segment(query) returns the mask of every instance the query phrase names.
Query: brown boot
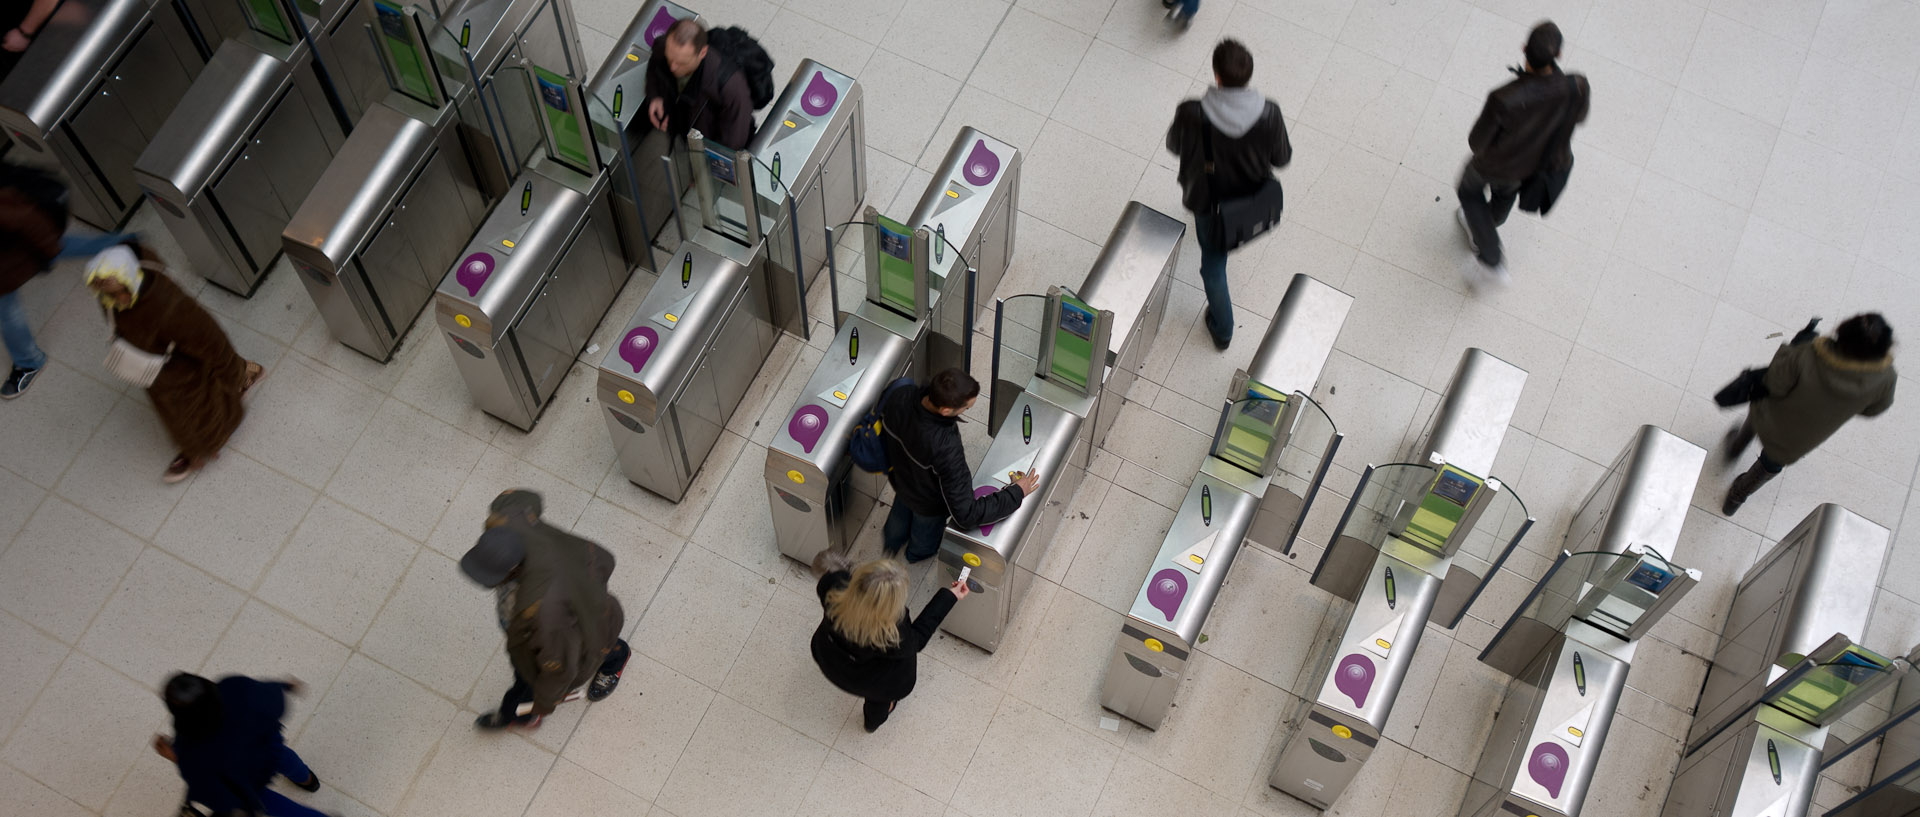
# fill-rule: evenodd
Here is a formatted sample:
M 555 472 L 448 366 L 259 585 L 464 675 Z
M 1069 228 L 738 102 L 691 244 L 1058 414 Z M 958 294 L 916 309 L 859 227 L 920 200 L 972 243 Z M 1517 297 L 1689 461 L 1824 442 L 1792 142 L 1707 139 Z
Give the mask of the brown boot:
M 1756 459 L 1753 465 L 1733 482 L 1723 503 L 1722 511 L 1725 516 L 1731 516 L 1761 487 L 1776 476 L 1777 472 L 1768 471 L 1760 460 Z

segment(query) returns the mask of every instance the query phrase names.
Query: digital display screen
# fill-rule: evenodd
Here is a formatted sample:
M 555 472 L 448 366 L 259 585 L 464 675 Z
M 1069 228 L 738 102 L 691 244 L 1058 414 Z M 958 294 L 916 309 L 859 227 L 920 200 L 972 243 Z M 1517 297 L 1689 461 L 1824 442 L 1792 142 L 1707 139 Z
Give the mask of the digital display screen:
M 587 173 L 593 172 L 592 159 L 579 120 L 571 110 L 568 89 L 568 81 L 565 77 L 536 66 L 533 70 L 535 83 L 550 137 L 552 157 L 572 166 L 577 170 Z
M 1480 485 L 1461 474 L 1450 470 L 1442 471 L 1432 490 L 1432 493 L 1462 507 L 1466 507 L 1477 492 Z
M 1642 560 L 1626 578 L 1626 582 L 1650 593 L 1657 594 L 1663 590 L 1672 582 L 1674 575 L 1671 571 Z
M 1083 339 L 1091 339 L 1093 333 L 1094 315 L 1091 311 L 1072 304 L 1063 302 L 1061 308 L 1061 316 L 1060 325 L 1063 330 Z
M 912 231 L 904 224 L 881 216 L 875 220 L 876 242 L 880 255 L 878 259 L 879 289 L 883 303 L 909 317 L 917 317 L 915 269 L 912 259 Z
M 295 41 L 291 25 L 276 0 L 245 0 L 242 7 L 246 10 L 250 27 L 283 43 L 291 44 Z

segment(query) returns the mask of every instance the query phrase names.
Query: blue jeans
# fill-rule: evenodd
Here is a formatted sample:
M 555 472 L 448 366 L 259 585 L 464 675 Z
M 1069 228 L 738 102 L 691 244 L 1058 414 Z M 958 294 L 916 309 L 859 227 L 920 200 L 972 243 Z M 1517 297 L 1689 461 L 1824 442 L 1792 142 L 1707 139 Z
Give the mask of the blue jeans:
M 896 499 L 882 530 L 884 552 L 891 556 L 896 555 L 905 547 L 908 562 L 917 562 L 933 556 L 937 553 L 946 525 L 946 516 L 925 516 L 915 513 Z
M 1204 315 L 1205 324 L 1215 344 L 1224 347 L 1231 341 L 1234 325 L 1229 286 L 1226 276 L 1227 252 L 1216 244 L 1214 238 L 1219 228 L 1217 216 L 1209 214 L 1194 213 L 1196 236 L 1200 249 L 1200 275 L 1207 300 L 1207 306 Z
M 1200 5 L 1200 0 L 1180 0 L 1177 4 L 1178 8 L 1177 16 L 1181 18 L 1190 18 L 1197 14 L 1198 9 Z
M 269 817 L 328 817 L 323 813 L 300 804 L 271 789 L 265 789 L 260 792 L 259 797 L 263 811 Z M 312 776 L 311 771 L 291 748 L 282 744 L 276 752 L 276 771 L 290 781 L 301 784 Z
M 19 301 L 17 291 L 0 296 L 0 342 L 4 342 L 11 357 L 13 366 L 22 369 L 38 369 L 46 363 L 46 355 L 36 344 L 26 315 Z
M 93 236 L 80 236 L 68 235 L 64 237 L 61 250 L 55 260 L 94 256 L 109 248 L 138 238 L 137 234 L 121 233 L 107 233 Z

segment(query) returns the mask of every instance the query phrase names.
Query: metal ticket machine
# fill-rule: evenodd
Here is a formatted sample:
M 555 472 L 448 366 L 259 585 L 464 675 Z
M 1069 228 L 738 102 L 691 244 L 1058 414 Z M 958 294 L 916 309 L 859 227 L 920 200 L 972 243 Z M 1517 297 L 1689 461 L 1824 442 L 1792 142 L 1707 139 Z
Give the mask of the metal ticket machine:
M 1185 224 L 1134 201 L 1128 204 L 1097 261 L 1077 290 L 1053 286 L 1045 296 L 1027 295 L 1001 300 L 996 315 L 993 406 L 1004 406 L 987 452 L 974 472 L 976 497 L 1007 489 L 1019 474 L 1038 473 L 1038 486 L 1008 518 L 970 530 L 946 529 L 938 555 L 937 581 L 950 584 L 965 567 L 980 586 L 969 603 L 954 609 L 942 629 L 990 652 L 997 649 L 1085 473 L 1093 448 L 1101 443 L 1134 378 L 1138 359 L 1156 334 Z M 1021 369 L 1031 376 L 1017 389 L 1003 385 Z
M 209 52 L 190 18 L 174 4 L 147 0 L 67 0 L 58 7 L 0 87 L 0 125 L 19 149 L 8 160 L 59 168 L 71 188 L 70 209 L 73 217 L 106 231 L 123 223 L 142 198 L 132 167 L 204 67 Z
M 1706 451 L 1650 424 L 1642 427 L 1579 508 L 1558 559 L 1478 657 L 1512 677 L 1459 813 L 1463 817 L 1518 815 L 1577 817 L 1596 769 L 1639 639 L 1699 581 L 1700 572 L 1672 564 L 1665 555 L 1676 548 Z
M 1878 751 L 1868 784 L 1851 797 L 1825 813 L 1826 817 L 1912 817 L 1920 814 L 1920 716 L 1920 682 L 1912 668 L 1920 659 L 1920 645 L 1906 655 L 1907 671 L 1900 674 L 1889 716 L 1837 749 L 1829 748 L 1819 766 L 1822 773 L 1857 751 L 1877 746 Z M 1736 815 L 1756 814 L 1794 816 L 1808 813 L 1805 798 L 1796 798 L 1788 804 L 1801 810 L 1729 812 Z M 1828 739 L 1828 748 L 1835 742 Z
M 619 38 L 587 86 L 590 93 L 608 107 L 626 142 L 622 163 L 634 175 L 633 184 L 615 187 L 614 202 L 627 257 L 650 271 L 659 269 L 651 255 L 650 241 L 664 229 L 673 211 L 674 201 L 684 195 L 691 178 L 684 154 L 670 151 L 666 132 L 653 129 L 645 111 L 647 69 L 655 40 L 678 20 L 699 17 L 695 12 L 668 0 L 647 0 Z M 675 155 L 682 163 L 671 177 L 656 157 Z
M 1333 594 L 1339 602 L 1328 616 L 1314 654 L 1319 689 L 1290 720 L 1295 725 L 1270 776 L 1268 784 L 1323 810 L 1339 799 L 1378 744 L 1427 622 L 1454 627 L 1532 524 L 1523 504 L 1491 471 L 1526 381 L 1526 372 L 1479 349 L 1466 349 L 1442 401 L 1407 462 L 1367 467 L 1311 578 L 1314 585 Z M 1460 563 L 1470 560 L 1489 563 L 1485 580 Z
M 1746 572 L 1739 584 L 1699 700 L 1681 761 L 1661 814 L 1665 817 L 1720 815 L 1795 817 L 1808 813 L 1831 728 L 1849 711 L 1895 682 L 1909 668 L 1907 659 L 1881 655 L 1861 645 L 1877 595 L 1877 579 L 1890 550 L 1888 530 L 1836 504 L 1818 507 Z M 1902 812 L 1864 809 L 1852 813 L 1879 817 Z
M 442 28 L 424 8 L 389 0 L 374 0 L 379 52 L 391 90 L 383 101 L 372 105 L 280 235 L 283 249 L 332 334 L 347 346 L 382 362 L 389 360 L 496 200 L 480 187 L 478 167 L 499 162 L 462 136 L 458 108 L 485 83 L 468 72 L 477 64 L 464 55 L 476 50 L 489 53 L 504 50 L 505 44 L 477 42 L 462 50 L 454 33 Z M 517 30 L 502 26 L 485 26 L 495 38 L 512 38 Z M 500 5 L 494 11 L 515 18 L 524 17 L 524 9 Z M 501 69 L 524 84 L 527 68 L 511 66 Z M 522 8 L 543 5 L 537 0 L 519 0 Z M 548 5 L 548 17 L 558 16 L 558 8 Z M 554 48 L 565 48 L 566 40 L 554 40 Z
M 850 430 L 876 403 L 887 384 L 903 374 L 920 379 L 950 367 L 968 368 L 980 265 L 990 266 L 996 281 L 1012 251 L 1012 226 L 1018 186 L 1018 151 L 969 127 L 962 129 L 948 157 L 974 155 L 971 169 L 950 160 L 947 174 L 934 178 L 915 213 L 931 214 L 900 224 L 867 207 L 864 221 L 839 226 L 833 232 L 857 231 L 862 265 L 850 270 L 829 260 L 830 285 L 837 304 L 844 276 L 852 292 L 861 281 L 866 296 L 849 313 L 833 310 L 837 334 L 768 450 L 766 471 L 778 549 L 804 564 L 825 548 L 846 549 L 876 506 L 886 477 L 853 468 L 847 449 Z M 830 236 L 829 247 L 844 243 Z
M 519 72 L 523 90 L 539 108 L 542 149 L 514 181 L 515 193 L 496 204 L 434 293 L 436 323 L 445 334 L 452 358 L 479 408 L 521 430 L 530 430 L 631 273 L 623 257 L 612 210 L 608 165 L 620 148 L 599 139 L 618 136 L 608 114 L 576 79 L 536 66 Z M 508 73 L 493 81 L 504 86 Z
M 281 251 L 280 235 L 341 146 L 357 112 L 347 110 L 328 70 L 316 57 L 310 32 L 330 30 L 335 21 L 312 19 L 284 0 L 249 0 L 242 4 L 249 30 L 220 44 L 207 64 L 134 164 L 133 178 L 159 209 L 162 222 L 182 247 L 187 266 L 212 283 L 244 297 L 252 293 Z M 366 19 L 372 2 L 335 2 L 327 10 Z
M 1249 368 L 1237 371 L 1229 387 L 1212 447 L 1174 520 L 1121 627 L 1101 692 L 1102 706 L 1156 730 L 1167 715 L 1207 616 L 1259 512 L 1287 515 L 1282 542 L 1289 544 L 1302 522 L 1342 436 L 1310 395 L 1352 303 L 1352 297 L 1308 276 L 1296 274 Z
M 438 17 L 440 30 L 428 44 L 435 60 L 443 63 L 436 70 L 456 108 L 460 135 L 475 163 L 476 181 L 491 200 L 519 194 L 519 177 L 531 162 L 544 153 L 547 105 L 526 90 L 530 75 L 537 71 L 584 80 L 587 71 L 570 0 L 453 0 Z M 611 134 L 595 134 L 594 140 L 612 144 Z M 614 156 L 601 157 L 602 164 L 611 164 Z

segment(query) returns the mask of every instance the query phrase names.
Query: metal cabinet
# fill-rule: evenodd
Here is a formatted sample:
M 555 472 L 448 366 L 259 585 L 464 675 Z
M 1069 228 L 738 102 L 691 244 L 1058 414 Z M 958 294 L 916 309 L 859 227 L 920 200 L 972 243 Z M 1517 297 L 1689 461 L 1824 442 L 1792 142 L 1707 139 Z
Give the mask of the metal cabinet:
M 129 208 L 141 195 L 132 173 L 133 165 L 169 115 L 174 104 L 186 93 L 200 67 L 184 64 L 166 37 L 137 35 L 133 45 L 111 69 L 87 103 L 70 119 L 72 128 L 86 137 L 85 145 L 91 167 L 97 168 L 105 183 Z

